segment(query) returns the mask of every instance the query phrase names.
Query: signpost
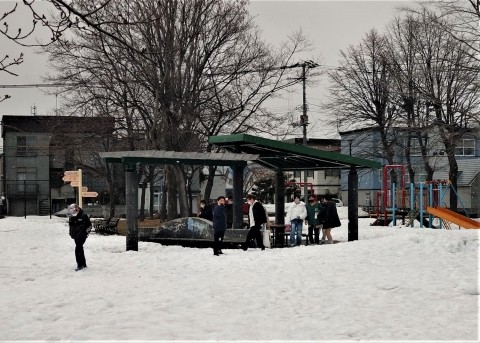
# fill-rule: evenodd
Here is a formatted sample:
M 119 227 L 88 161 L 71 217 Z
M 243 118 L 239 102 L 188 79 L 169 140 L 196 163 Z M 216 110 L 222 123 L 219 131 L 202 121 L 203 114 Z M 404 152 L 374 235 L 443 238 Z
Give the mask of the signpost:
M 88 187 L 83 186 L 82 183 L 82 171 L 83 170 L 79 169 L 76 171 L 65 171 L 62 180 L 65 182 L 70 182 L 71 187 L 78 187 L 78 204 L 81 208 L 83 205 L 83 197 L 89 197 L 89 198 L 98 196 L 98 192 L 94 192 L 88 191 Z
M 78 187 L 79 191 L 78 192 L 78 204 L 81 208 L 83 205 L 82 197 L 81 193 L 83 189 L 82 184 L 82 171 L 83 170 L 79 169 L 76 171 L 65 171 L 64 173 L 64 177 L 61 179 L 65 182 L 71 182 L 71 186 L 74 187 Z
M 98 193 L 96 192 L 82 192 L 82 197 L 97 197 L 98 195 Z

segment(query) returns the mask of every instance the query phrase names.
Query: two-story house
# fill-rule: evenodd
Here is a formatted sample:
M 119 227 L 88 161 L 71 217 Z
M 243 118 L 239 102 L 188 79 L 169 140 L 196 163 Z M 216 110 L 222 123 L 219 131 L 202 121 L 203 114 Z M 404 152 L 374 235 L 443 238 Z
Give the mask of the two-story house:
M 330 194 L 340 198 L 341 196 L 340 169 L 326 169 L 328 170 L 306 171 L 306 180 L 308 185 L 307 188 L 313 190 L 316 195 L 323 195 Z M 307 146 L 313 148 L 318 149 L 323 151 L 340 152 L 341 149 L 340 144 L 340 139 L 328 138 L 307 138 Z M 294 172 L 290 172 L 287 178 L 288 180 L 293 179 L 298 182 L 303 183 L 305 179 L 305 171 L 296 171 Z M 304 139 L 300 138 L 293 138 L 285 141 L 287 142 L 301 145 Z M 292 199 L 287 199 L 287 201 L 294 200 Z
M 114 127 L 114 118 L 87 118 L 60 116 L 15 116 L 3 115 L 2 120 L 3 156 L 2 185 L 7 206 L 7 214 L 14 216 L 33 215 L 45 215 L 63 208 L 70 202 L 75 201 L 77 190 L 62 180 L 63 175 L 66 170 L 76 170 L 82 166 L 95 164 L 91 155 L 99 151 L 105 151 L 104 141 L 111 138 Z M 88 168 L 84 168 L 84 178 L 83 185 L 100 193 L 106 189 L 105 181 L 89 173 Z
M 457 192 L 460 199 L 459 206 L 464 207 L 472 213 L 480 213 L 480 128 L 472 128 L 463 132 L 456 142 L 455 155 L 458 166 L 458 188 Z M 365 128 L 348 131 L 340 132 L 341 140 L 341 152 L 344 154 L 378 160 L 384 165 L 388 164 L 386 160 L 382 159 L 382 150 L 380 146 L 380 132 L 374 128 Z M 433 169 L 433 180 L 448 180 L 449 164 L 444 150 L 445 148 L 435 131 L 428 136 L 424 135 L 424 142 L 427 148 L 427 154 L 429 163 Z M 359 206 L 374 206 L 376 199 L 376 193 L 382 189 L 382 170 L 359 171 Z M 406 165 L 405 149 L 408 132 L 405 128 L 400 127 L 391 131 L 395 133 L 391 138 L 395 146 L 395 164 Z M 415 172 L 415 183 L 424 182 L 427 176 L 424 167 L 420 148 L 416 142 L 411 140 L 410 156 L 412 168 Z M 347 190 L 347 171 L 342 171 L 341 185 L 344 196 Z M 407 188 L 411 181 L 407 170 L 405 178 Z M 444 202 L 448 203 L 448 198 L 444 197 Z

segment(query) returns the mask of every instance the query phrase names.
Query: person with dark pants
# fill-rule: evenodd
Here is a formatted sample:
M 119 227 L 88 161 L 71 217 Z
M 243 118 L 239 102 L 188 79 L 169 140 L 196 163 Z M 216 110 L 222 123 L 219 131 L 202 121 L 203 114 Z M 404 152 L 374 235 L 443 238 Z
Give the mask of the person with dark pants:
M 217 206 L 214 207 L 213 212 L 213 218 L 212 222 L 213 224 L 214 236 L 213 251 L 215 256 L 218 256 L 223 253 L 221 249 L 223 240 L 227 226 L 227 219 L 225 211 L 225 197 L 219 196 L 217 199 Z
M 198 217 L 203 218 L 207 220 L 212 221 L 213 219 L 212 207 L 211 206 L 207 204 L 206 200 L 201 200 L 200 203 L 200 211 L 198 215 Z
M 225 206 L 225 211 L 227 219 L 227 228 L 232 228 L 233 226 L 233 201 L 230 197 L 226 197 L 228 198 L 225 198 L 225 203 L 224 208 Z
M 244 251 L 248 250 L 248 247 L 251 240 L 256 239 L 257 245 L 261 250 L 265 250 L 265 247 L 263 243 L 263 238 L 261 232 L 261 226 L 266 223 L 268 219 L 264 208 L 262 204 L 258 201 L 257 201 L 255 196 L 250 193 L 247 197 L 247 202 L 250 206 L 249 207 L 249 225 L 250 229 L 247 235 L 246 241 L 242 247 Z
M 75 242 L 75 254 L 77 265 L 76 271 L 82 270 L 87 267 L 84 252 L 83 246 L 86 240 L 91 229 L 91 223 L 89 218 L 80 207 L 76 204 L 71 204 L 69 207 L 69 211 L 70 215 L 69 220 L 69 232 L 70 236 Z
M 317 219 L 319 211 L 324 211 L 322 204 L 317 203 L 314 195 L 310 195 L 308 200 L 308 204 L 305 205 L 307 211 L 307 215 L 306 220 L 308 223 L 308 239 L 310 244 L 319 244 L 320 242 L 319 238 L 320 224 Z

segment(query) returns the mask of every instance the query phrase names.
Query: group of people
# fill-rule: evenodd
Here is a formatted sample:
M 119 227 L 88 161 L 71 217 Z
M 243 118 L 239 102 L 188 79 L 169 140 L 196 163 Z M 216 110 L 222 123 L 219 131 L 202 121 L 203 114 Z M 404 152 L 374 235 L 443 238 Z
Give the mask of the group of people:
M 232 199 L 227 197 L 223 197 L 224 199 L 224 203 L 223 205 L 225 209 L 226 218 L 227 222 L 227 228 L 232 228 L 233 224 L 233 201 Z M 200 210 L 198 214 L 198 217 L 206 219 L 212 221 L 213 219 L 213 210 L 212 206 L 208 204 L 205 200 L 201 200 L 200 203 Z M 217 205 L 218 203 L 218 198 L 217 200 Z
M 311 244 L 333 243 L 331 232 L 332 229 L 341 225 L 336 208 L 336 204 L 328 197 L 323 198 L 318 201 L 312 194 L 308 199 L 308 205 L 301 202 L 300 197 L 296 196 L 286 215 L 286 221 L 290 226 L 290 246 L 296 246 L 301 245 L 302 237 L 302 232 L 304 221 L 308 224 L 308 239 Z M 69 213 L 69 235 L 75 242 L 75 253 L 77 265 L 76 272 L 87 267 L 83 247 L 91 229 L 91 222 L 89 216 L 76 204 L 71 204 L 68 209 Z M 201 199 L 199 217 L 212 221 L 214 233 L 213 252 L 216 257 L 222 254 L 222 244 L 226 230 L 229 226 L 228 216 L 226 208 L 226 200 L 225 196 L 218 196 L 216 205 L 212 208 L 205 200 Z M 254 195 L 249 194 L 246 199 L 248 206 L 248 212 L 249 230 L 245 242 L 241 245 L 244 251 L 248 250 L 251 241 L 255 240 L 258 248 L 265 250 L 261 230 L 262 226 L 268 222 L 268 215 L 262 203 L 258 201 Z M 320 227 L 322 231 L 322 238 L 320 241 Z
M 308 199 L 308 204 L 301 202 L 299 196 L 295 196 L 294 200 L 287 212 L 286 217 L 286 221 L 290 226 L 290 246 L 296 246 L 301 245 L 302 239 L 302 232 L 305 220 L 308 227 L 308 239 L 310 244 L 333 244 L 333 239 L 331 233 L 332 229 L 341 225 L 335 203 L 327 196 L 318 200 L 311 194 Z M 225 207 L 225 197 L 221 196 L 217 198 L 217 204 L 213 209 L 202 199 L 199 217 L 211 220 L 213 224 L 214 236 L 213 252 L 216 257 L 224 253 L 221 248 L 227 226 L 227 215 Z M 268 223 L 268 216 L 266 211 L 262 204 L 258 201 L 254 195 L 250 194 L 245 198 L 249 207 L 248 212 L 249 230 L 245 241 L 242 245 L 243 250 L 248 250 L 251 241 L 255 240 L 259 249 L 265 250 L 261 231 L 262 225 Z M 320 230 L 322 230 L 322 237 L 320 241 Z
M 247 251 L 251 240 L 256 240 L 258 246 L 261 250 L 265 250 L 261 229 L 263 224 L 267 223 L 268 219 L 267 214 L 262 204 L 256 200 L 255 196 L 251 194 L 247 196 L 247 202 L 249 205 L 249 231 L 246 240 L 242 245 L 243 250 Z M 199 216 L 200 217 L 204 218 L 205 213 L 212 212 L 212 223 L 214 234 L 213 252 L 216 257 L 224 253 L 221 248 L 227 226 L 227 215 L 225 207 L 225 197 L 220 195 L 217 199 L 217 205 L 211 210 L 205 209 L 207 206 L 206 202 L 202 200 L 201 205 L 201 210 Z
M 302 237 L 302 232 L 305 220 L 308 227 L 308 240 L 310 244 L 333 244 L 333 239 L 331 233 L 332 229 L 341 225 L 336 206 L 329 195 L 317 200 L 314 195 L 310 195 L 307 204 L 302 203 L 299 196 L 295 196 L 294 201 L 287 212 L 286 221 L 290 226 L 290 246 L 296 246 L 301 245 Z M 322 231 L 322 237 L 320 241 L 320 228 Z

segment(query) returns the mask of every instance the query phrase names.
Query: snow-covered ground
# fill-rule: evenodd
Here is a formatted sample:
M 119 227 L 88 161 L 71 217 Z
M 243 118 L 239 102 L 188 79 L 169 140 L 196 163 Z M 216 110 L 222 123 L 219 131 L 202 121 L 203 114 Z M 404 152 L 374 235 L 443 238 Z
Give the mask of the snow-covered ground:
M 389 341 L 393 340 L 474 341 L 479 340 L 479 230 L 443 230 L 397 227 L 370 227 L 371 219 L 359 219 L 359 241 L 327 245 L 265 250 L 225 250 L 225 256 L 214 257 L 211 249 L 196 249 L 139 242 L 139 252 L 125 251 L 125 237 L 90 235 L 85 245 L 88 268 L 75 273 L 74 243 L 69 237 L 65 218 L 33 217 L 0 219 L 0 341 L 34 340 L 51 341 L 123 340 L 150 341 L 168 340 L 223 341 L 241 340 L 330 341 Z M 339 208 L 343 226 L 333 230 L 334 239 L 347 240 L 347 207 Z

